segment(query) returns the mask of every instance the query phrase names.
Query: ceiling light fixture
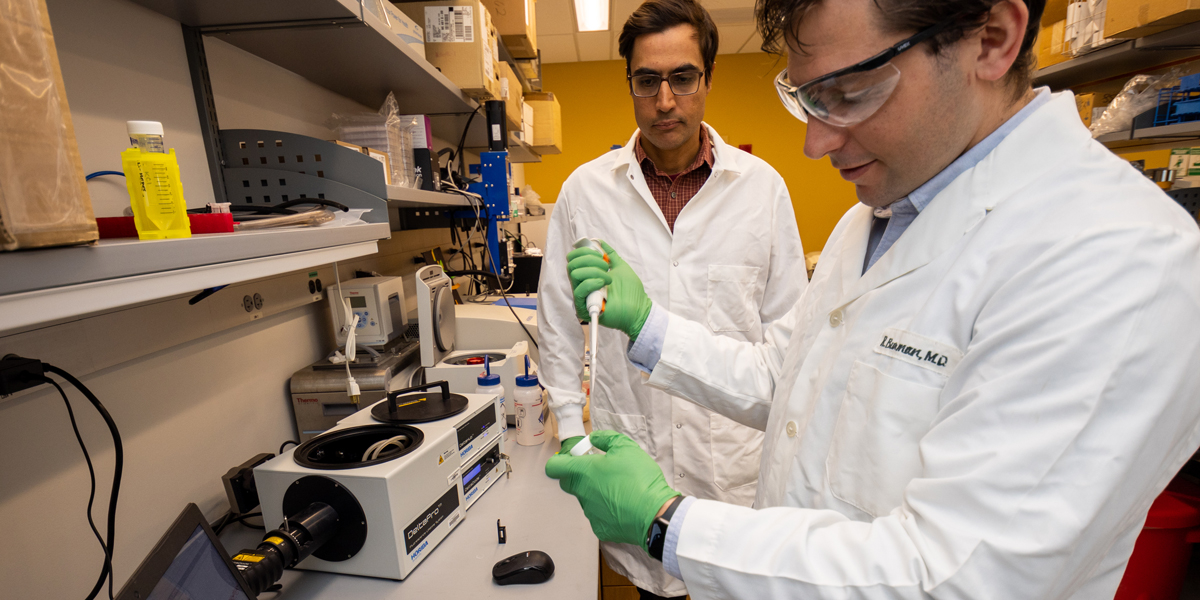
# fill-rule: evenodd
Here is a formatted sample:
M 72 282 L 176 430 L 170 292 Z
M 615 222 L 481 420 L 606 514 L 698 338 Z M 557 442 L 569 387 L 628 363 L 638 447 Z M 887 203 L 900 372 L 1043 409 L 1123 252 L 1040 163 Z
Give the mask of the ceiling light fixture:
M 574 0 L 578 32 L 606 31 L 609 29 L 609 0 Z

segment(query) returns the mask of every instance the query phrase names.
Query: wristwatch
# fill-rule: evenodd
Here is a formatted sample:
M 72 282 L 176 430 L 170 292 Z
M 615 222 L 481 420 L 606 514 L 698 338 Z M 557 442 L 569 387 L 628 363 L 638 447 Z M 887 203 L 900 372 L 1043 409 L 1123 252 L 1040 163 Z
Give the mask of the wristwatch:
M 649 529 L 646 543 L 650 556 L 657 560 L 661 561 L 665 543 L 666 533 L 672 517 L 683 498 L 681 494 L 670 500 L 668 505 L 664 512 L 653 521 Z

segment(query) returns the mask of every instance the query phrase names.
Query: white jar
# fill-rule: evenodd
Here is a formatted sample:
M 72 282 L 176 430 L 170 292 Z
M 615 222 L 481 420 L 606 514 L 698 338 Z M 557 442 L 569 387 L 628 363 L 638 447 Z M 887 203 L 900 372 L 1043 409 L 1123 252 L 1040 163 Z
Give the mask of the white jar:
M 498 405 L 498 419 L 501 425 L 501 431 L 507 430 L 508 425 L 506 416 L 505 395 L 505 390 L 500 381 L 500 376 L 497 374 L 481 375 L 477 378 L 477 387 L 474 393 L 499 396 Z
M 530 446 L 543 444 L 545 436 L 545 404 L 540 386 L 536 375 L 523 375 L 515 378 L 517 387 L 514 393 L 514 406 L 516 414 L 517 443 L 521 445 Z

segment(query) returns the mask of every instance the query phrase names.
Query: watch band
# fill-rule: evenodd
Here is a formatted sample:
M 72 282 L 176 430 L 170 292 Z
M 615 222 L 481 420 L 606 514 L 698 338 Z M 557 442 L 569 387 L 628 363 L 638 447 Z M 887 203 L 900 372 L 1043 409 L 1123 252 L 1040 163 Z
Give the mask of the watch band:
M 665 545 L 666 534 L 672 517 L 677 508 L 684 498 L 681 494 L 668 501 L 669 503 L 665 511 L 652 522 L 647 537 L 647 547 L 649 555 L 653 558 L 660 561 L 662 560 L 662 555 Z

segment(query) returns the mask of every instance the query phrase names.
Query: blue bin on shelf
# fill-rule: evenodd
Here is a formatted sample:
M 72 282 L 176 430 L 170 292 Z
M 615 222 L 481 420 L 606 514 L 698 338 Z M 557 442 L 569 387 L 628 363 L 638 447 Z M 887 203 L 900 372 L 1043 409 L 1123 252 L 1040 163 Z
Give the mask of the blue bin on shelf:
M 1159 91 L 1157 107 L 1154 112 L 1153 126 L 1155 127 L 1200 120 L 1200 74 L 1181 77 L 1181 85 Z

